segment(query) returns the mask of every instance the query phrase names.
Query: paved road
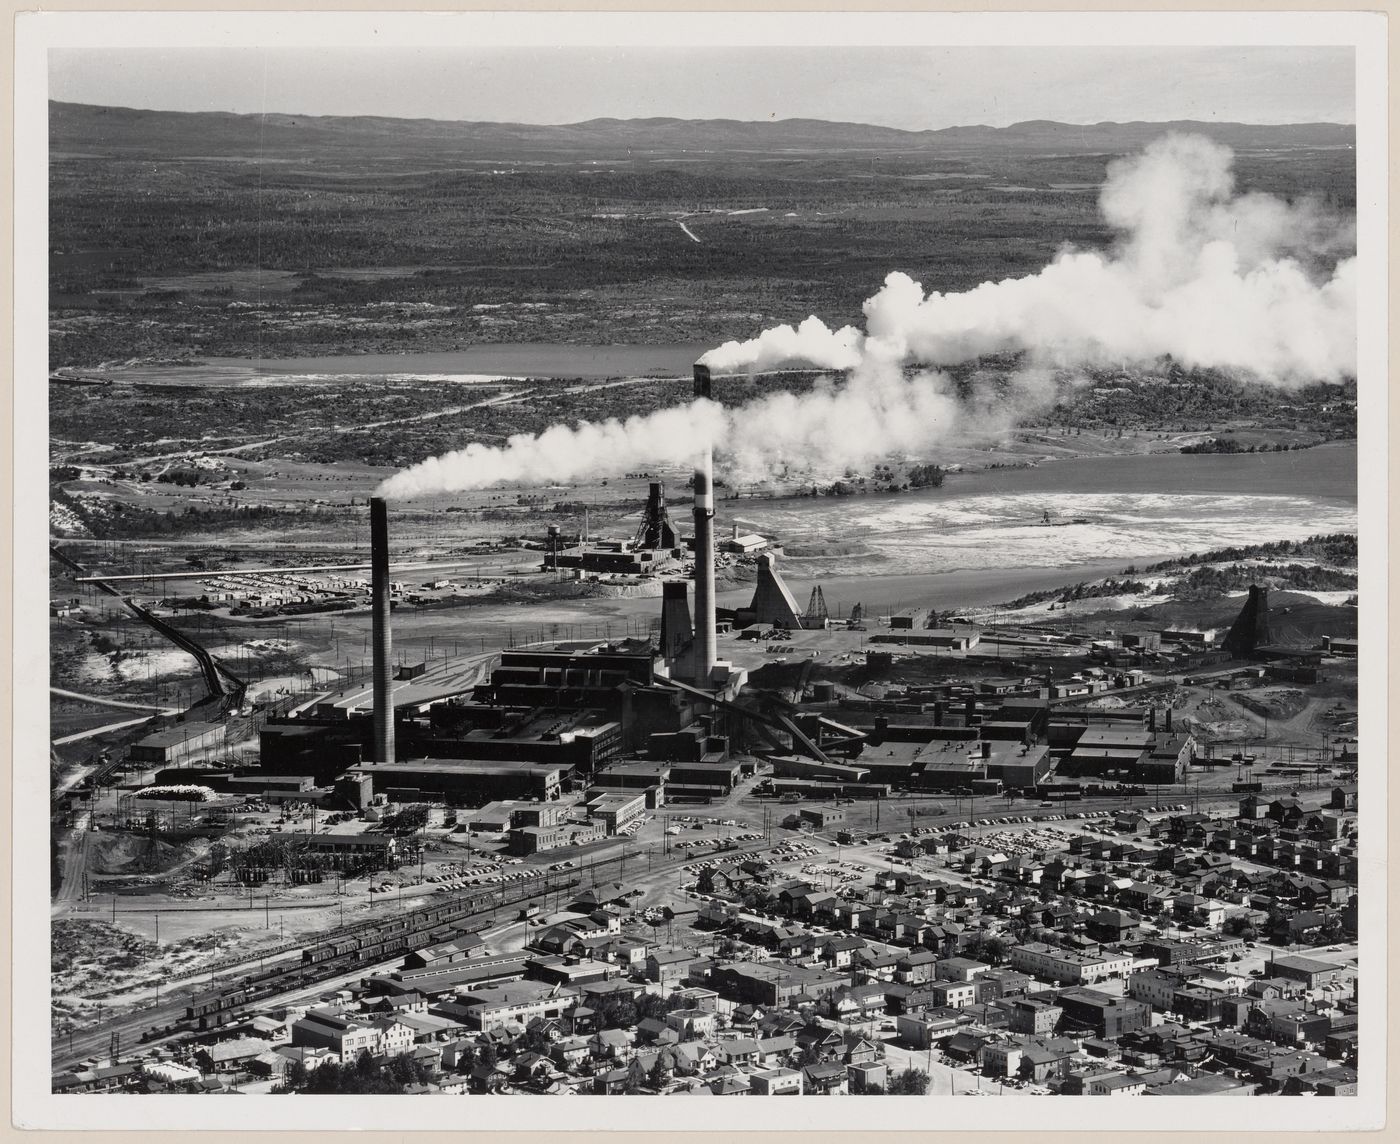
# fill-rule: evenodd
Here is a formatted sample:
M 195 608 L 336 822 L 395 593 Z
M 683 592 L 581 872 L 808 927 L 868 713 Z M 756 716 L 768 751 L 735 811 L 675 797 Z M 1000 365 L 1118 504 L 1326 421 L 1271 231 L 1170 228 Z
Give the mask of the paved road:
M 966 1095 L 971 1092 L 982 1091 L 992 1094 L 1017 1092 L 1005 1088 L 1000 1083 L 971 1072 L 955 1068 L 940 1060 L 938 1051 L 911 1049 L 887 1040 L 885 1049 L 888 1071 L 891 1078 L 910 1068 L 927 1073 L 930 1078 L 928 1096 Z
M 52 695 L 102 706 L 158 713 L 164 715 L 175 714 L 177 709 L 156 705 L 118 700 L 102 696 L 76 692 L 51 686 L 50 691 Z
M 142 725 L 150 721 L 153 715 L 147 716 L 104 725 L 57 738 L 52 741 L 53 745 L 63 745 L 95 737 L 104 734 Z M 160 712 L 164 714 L 175 714 L 173 710 Z

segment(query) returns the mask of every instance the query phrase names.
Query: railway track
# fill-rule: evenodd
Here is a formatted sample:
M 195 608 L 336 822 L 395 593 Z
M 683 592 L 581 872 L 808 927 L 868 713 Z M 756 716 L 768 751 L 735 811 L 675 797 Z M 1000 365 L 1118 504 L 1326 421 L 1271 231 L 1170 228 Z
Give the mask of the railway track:
M 333 930 L 303 947 L 303 957 L 294 963 L 248 972 L 204 992 L 179 991 L 156 1005 L 106 1021 L 90 1029 L 55 1036 L 51 1061 L 55 1072 L 95 1055 L 119 1054 L 123 1048 L 229 1024 L 253 1006 L 265 1005 L 280 996 L 356 970 L 371 970 L 412 950 L 452 934 L 452 924 L 492 916 L 503 908 L 539 899 L 583 883 L 580 874 L 562 878 L 541 875 L 525 883 L 462 895 L 377 921 L 359 922 Z
M 307 964 L 306 953 L 358 934 L 362 937 L 383 922 L 367 919 L 333 929 L 303 947 L 303 962 L 263 974 L 225 972 L 222 985 L 197 992 L 185 989 L 156 1005 L 105 1021 L 95 1027 L 65 1035 L 55 1034 L 51 1056 L 53 1070 L 60 1071 L 92 1056 L 107 1056 L 113 1048 L 127 1052 L 135 1045 L 153 1043 L 198 1030 L 199 1016 L 188 1013 L 198 999 L 206 1006 L 213 1000 L 214 1008 L 205 1010 L 206 1030 L 228 1024 L 248 1009 L 276 1002 L 277 998 L 354 970 L 370 972 L 401 956 L 402 949 L 388 955 L 380 951 L 381 962 L 367 960 L 364 947 Z M 436 908 L 463 909 L 451 919 L 456 922 L 489 918 L 502 908 L 539 900 L 575 886 L 587 886 L 622 877 L 627 859 L 642 856 L 626 849 L 621 854 L 597 859 L 566 872 L 542 873 L 529 882 L 501 888 L 474 890 L 451 896 L 445 901 L 399 915 L 397 919 L 417 921 Z M 656 858 L 652 874 L 696 862 L 702 854 L 678 852 Z M 256 986 L 257 996 L 244 996 L 240 1002 L 219 1004 L 216 999 L 220 993 L 236 994 L 246 979 Z M 734 859 L 767 848 L 767 842 L 737 847 L 725 853 Z M 255 953 L 241 963 L 250 967 L 259 960 Z M 441 915 L 431 925 L 438 928 L 449 922 Z M 212 1012 L 222 1015 L 215 1024 L 206 1020 Z M 607 875 L 615 863 L 618 871 L 610 880 Z M 410 935 L 420 934 L 422 929 L 412 929 Z
M 114 597 L 132 614 L 176 646 L 190 654 L 197 662 L 210 699 L 222 701 L 225 708 L 235 709 L 241 706 L 247 687 L 246 682 L 213 657 L 200 643 L 135 602 L 128 596 L 105 580 L 90 576 L 87 569 L 67 555 L 58 545 L 50 544 L 51 556 L 105 593 Z

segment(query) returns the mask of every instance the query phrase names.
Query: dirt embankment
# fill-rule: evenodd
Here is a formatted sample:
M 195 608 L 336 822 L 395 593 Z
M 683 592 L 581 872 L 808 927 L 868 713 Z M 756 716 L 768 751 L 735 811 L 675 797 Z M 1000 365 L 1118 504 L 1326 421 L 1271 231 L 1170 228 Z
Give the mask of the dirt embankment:
M 209 845 L 206 839 L 174 844 L 148 835 L 124 833 L 94 835 L 89 848 L 90 867 L 94 873 L 108 875 L 165 874 L 176 870 L 207 852 Z
M 1248 694 L 1232 693 L 1231 698 L 1246 709 L 1259 716 L 1274 720 L 1285 720 L 1294 718 L 1308 706 L 1308 696 L 1300 690 L 1292 689 L 1269 689 Z

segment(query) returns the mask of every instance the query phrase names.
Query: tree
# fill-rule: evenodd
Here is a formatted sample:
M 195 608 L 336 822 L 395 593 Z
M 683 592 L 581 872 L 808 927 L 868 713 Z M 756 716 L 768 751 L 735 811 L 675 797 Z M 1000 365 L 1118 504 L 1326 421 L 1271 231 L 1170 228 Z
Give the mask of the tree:
M 624 996 L 612 995 L 601 997 L 594 1005 L 596 1022 L 599 1028 L 604 1029 L 620 1028 L 637 1024 L 638 1019 L 638 1009 L 633 1000 Z
M 656 994 L 644 993 L 635 998 L 634 1005 L 638 1020 L 653 1018 L 660 1020 L 664 1019 L 666 1013 L 670 1011 L 669 998 Z
M 1005 938 L 997 934 L 978 935 L 966 948 L 964 952 L 973 959 L 992 965 L 999 965 L 1005 958 L 1012 944 Z
M 909 1067 L 891 1078 L 884 1091 L 888 1095 L 925 1095 L 931 1081 L 927 1072 Z
M 527 1028 L 516 1043 L 516 1052 L 531 1052 L 546 1055 L 550 1047 L 550 1040 L 540 1023 L 532 1022 L 531 1026 Z

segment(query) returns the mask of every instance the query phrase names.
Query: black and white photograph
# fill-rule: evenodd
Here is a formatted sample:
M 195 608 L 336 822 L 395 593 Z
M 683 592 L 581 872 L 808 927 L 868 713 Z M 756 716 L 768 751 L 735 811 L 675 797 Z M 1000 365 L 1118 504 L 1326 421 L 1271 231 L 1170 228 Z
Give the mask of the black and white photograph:
M 15 960 L 39 969 L 15 1004 L 20 1126 L 616 1128 L 1363 1128 L 1383 1121 L 1385 1073 L 1386 294 L 1385 18 L 1354 13 L 1193 14 L 128 14 L 22 16 L 18 32 L 15 497 Z M 840 1098 L 678 1107 L 654 1096 Z M 1170 1099 L 1104 1107 L 1100 1095 Z

